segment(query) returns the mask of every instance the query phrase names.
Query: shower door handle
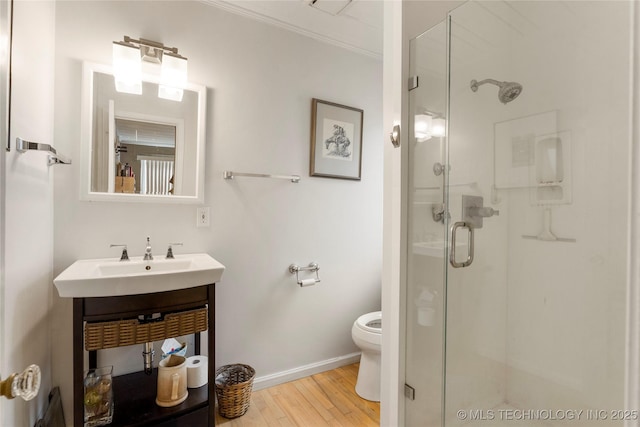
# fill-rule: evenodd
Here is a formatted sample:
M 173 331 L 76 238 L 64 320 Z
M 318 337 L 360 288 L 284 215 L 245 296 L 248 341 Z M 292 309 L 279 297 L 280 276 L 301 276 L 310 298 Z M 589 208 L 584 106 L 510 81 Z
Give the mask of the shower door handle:
M 449 260 L 451 265 L 455 268 L 460 268 L 467 267 L 472 264 L 474 257 L 474 228 L 470 223 L 461 221 L 453 224 L 451 234 L 451 242 L 450 255 Z M 467 259 L 463 262 L 456 262 L 456 242 L 457 230 L 460 228 L 467 228 L 469 235 L 468 239 L 467 252 Z

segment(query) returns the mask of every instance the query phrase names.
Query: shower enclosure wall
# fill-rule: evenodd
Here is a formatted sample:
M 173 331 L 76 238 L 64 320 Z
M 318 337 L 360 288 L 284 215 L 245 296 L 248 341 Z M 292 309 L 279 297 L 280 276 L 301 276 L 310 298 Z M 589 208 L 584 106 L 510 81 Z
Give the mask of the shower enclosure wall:
M 406 398 L 404 412 L 405 426 L 492 426 L 623 425 L 640 417 L 625 401 L 627 309 L 631 183 L 632 2 L 540 1 L 470 1 L 450 12 L 447 20 L 410 41 L 410 66 L 408 176 L 405 355 Z M 493 84 L 472 85 L 492 78 Z

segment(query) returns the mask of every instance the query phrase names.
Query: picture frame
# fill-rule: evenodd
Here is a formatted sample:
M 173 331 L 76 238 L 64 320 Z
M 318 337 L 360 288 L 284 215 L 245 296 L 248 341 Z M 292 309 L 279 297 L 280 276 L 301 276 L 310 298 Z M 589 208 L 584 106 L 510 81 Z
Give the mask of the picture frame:
M 362 154 L 363 112 L 364 110 L 314 98 L 312 98 L 311 140 L 310 167 L 310 176 L 355 180 L 361 180 Z

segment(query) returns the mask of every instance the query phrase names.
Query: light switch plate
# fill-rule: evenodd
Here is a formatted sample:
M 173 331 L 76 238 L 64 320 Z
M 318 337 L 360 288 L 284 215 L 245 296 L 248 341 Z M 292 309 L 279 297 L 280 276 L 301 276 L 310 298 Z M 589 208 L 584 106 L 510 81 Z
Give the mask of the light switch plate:
M 199 207 L 197 210 L 196 226 L 199 228 L 210 227 L 210 207 Z

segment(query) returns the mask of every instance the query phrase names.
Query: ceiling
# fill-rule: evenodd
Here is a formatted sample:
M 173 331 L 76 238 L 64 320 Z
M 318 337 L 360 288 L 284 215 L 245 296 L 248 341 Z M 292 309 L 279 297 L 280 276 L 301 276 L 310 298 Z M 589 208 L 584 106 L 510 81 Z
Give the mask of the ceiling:
M 382 59 L 383 0 L 201 0 L 206 3 L 224 10 L 258 20 L 360 53 L 375 58 Z

